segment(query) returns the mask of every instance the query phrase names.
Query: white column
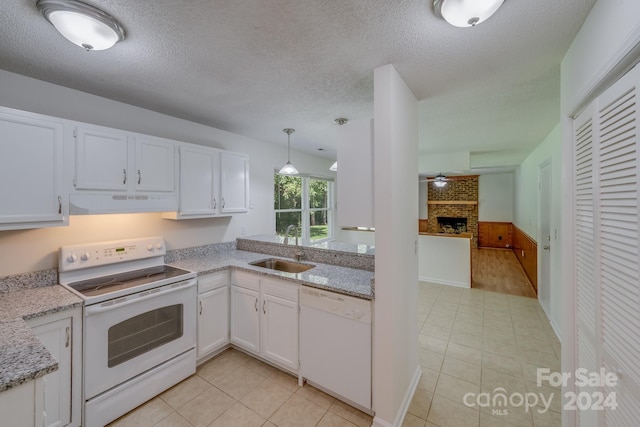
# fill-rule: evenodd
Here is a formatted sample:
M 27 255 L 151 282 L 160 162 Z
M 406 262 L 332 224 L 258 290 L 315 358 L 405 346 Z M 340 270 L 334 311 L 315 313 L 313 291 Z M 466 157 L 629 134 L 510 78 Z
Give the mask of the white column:
M 374 341 L 373 382 L 373 396 L 375 413 L 374 426 L 400 426 L 420 374 L 418 360 L 417 299 L 418 265 L 417 251 L 418 187 L 418 106 L 416 98 L 392 65 L 385 65 L 374 70 L 374 103 L 375 225 L 376 229 Z

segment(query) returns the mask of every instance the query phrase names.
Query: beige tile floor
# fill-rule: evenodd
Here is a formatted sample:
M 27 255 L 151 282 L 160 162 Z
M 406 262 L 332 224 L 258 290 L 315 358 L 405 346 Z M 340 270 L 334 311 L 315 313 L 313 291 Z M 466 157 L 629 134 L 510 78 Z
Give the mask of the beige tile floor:
M 548 368 L 553 372 L 560 372 L 560 345 L 537 299 L 503 294 L 475 289 L 465 289 L 420 282 L 419 287 L 419 357 L 423 373 L 403 425 L 409 427 L 464 427 L 468 426 L 495 427 L 561 426 L 560 390 L 547 385 L 537 386 L 537 368 Z M 548 411 L 544 412 L 542 403 L 526 412 L 514 396 L 515 405 L 508 407 L 469 407 L 464 404 L 465 393 L 489 393 L 490 397 L 497 388 L 505 389 L 507 396 L 543 393 L 544 398 L 551 401 Z M 507 409 L 505 414 L 492 413 L 492 409 Z
M 561 426 L 559 390 L 551 387 L 538 387 L 536 383 L 536 368 L 542 367 L 560 371 L 560 346 L 537 300 L 474 289 L 464 289 L 421 282 L 419 286 L 419 356 L 423 373 L 403 426 L 411 427 L 450 427 L 480 426 L 502 427 Z M 306 426 L 333 427 L 371 426 L 371 417 L 307 385 L 301 388 L 297 387 L 297 379 L 236 350 L 228 350 L 200 367 L 194 375 L 112 423 L 113 427 L 138 426 L 186 427 L 193 426 L 229 427 L 256 426 L 302 427 Z M 468 407 L 462 403 L 465 393 L 490 393 L 500 386 L 508 393 L 544 393 L 546 398 L 553 394 L 551 410 L 540 414 L 536 408 L 526 411 L 519 406 L 508 407 L 506 415 L 492 414 L 491 408 Z

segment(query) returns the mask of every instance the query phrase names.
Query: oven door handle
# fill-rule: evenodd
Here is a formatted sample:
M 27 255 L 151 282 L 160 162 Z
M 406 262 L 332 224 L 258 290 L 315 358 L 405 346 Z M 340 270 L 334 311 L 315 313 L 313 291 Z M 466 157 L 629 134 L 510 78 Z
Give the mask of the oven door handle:
M 134 303 L 138 303 L 149 299 L 175 292 L 180 291 L 196 286 L 197 280 L 193 279 L 177 283 L 179 286 L 169 285 L 145 291 L 117 299 L 90 306 L 85 306 L 85 316 L 88 316 L 124 307 Z M 122 299 L 124 301 L 117 302 Z M 135 298 L 130 297 L 135 296 Z

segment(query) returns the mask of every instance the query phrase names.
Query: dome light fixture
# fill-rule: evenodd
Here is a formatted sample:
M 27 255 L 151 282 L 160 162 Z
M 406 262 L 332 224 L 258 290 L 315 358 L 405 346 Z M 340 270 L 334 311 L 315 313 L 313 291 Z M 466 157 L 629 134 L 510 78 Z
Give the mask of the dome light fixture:
M 435 14 L 439 17 L 442 18 L 452 25 L 458 27 L 472 27 L 486 20 L 496 12 L 504 2 L 504 0 L 433 0 L 433 6 Z
M 290 136 L 295 130 L 290 128 L 287 128 L 282 131 L 288 135 L 288 160 L 286 164 L 280 169 L 279 174 L 286 175 L 296 175 L 299 173 L 298 171 L 293 165 L 290 161 Z
M 77 0 L 37 0 L 36 7 L 45 17 L 66 39 L 88 51 L 108 49 L 125 38 L 125 30 L 115 18 L 98 8 Z
M 446 177 L 441 173 L 435 177 L 434 180 L 434 185 L 437 187 L 441 188 L 447 185 Z

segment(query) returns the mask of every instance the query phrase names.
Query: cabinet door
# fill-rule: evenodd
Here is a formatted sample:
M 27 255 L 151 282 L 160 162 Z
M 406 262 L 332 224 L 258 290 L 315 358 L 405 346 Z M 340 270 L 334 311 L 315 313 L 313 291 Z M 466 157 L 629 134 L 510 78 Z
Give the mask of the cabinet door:
M 184 145 L 180 147 L 180 214 L 185 216 L 192 215 L 201 215 L 205 216 L 214 215 L 218 210 L 220 204 L 219 197 L 215 188 L 218 183 L 215 166 L 218 160 L 218 151 L 214 149 L 208 149 L 204 147 L 197 147 L 189 145 Z
M 175 192 L 175 163 L 176 159 L 175 154 L 176 145 L 170 142 L 138 135 L 135 139 L 136 153 L 135 172 L 135 191 L 171 192 Z
M 239 287 L 231 285 L 231 332 L 230 336 L 231 342 L 251 352 L 258 353 L 260 348 L 260 329 L 259 325 L 260 319 L 258 308 L 259 304 L 259 292 L 254 290 Z
M 248 210 L 249 172 L 249 159 L 247 155 L 222 151 L 220 155 L 221 190 L 220 194 L 221 198 L 221 212 L 225 213 L 240 212 L 245 212 Z
M 33 327 L 34 333 L 55 359 L 58 363 L 58 370 L 43 377 L 44 389 L 44 426 L 65 426 L 71 422 L 71 383 L 72 379 L 71 366 L 72 357 L 71 346 L 71 336 L 72 318 L 66 318 Z
M 198 296 L 198 303 L 197 346 L 197 356 L 198 358 L 227 344 L 228 343 L 229 319 L 229 288 L 226 286 L 221 288 L 213 290 Z
M 130 180 L 134 179 L 128 170 L 128 143 L 126 134 L 114 131 L 77 127 L 74 133 L 76 140 L 76 174 L 75 185 L 78 190 L 109 190 L 126 191 Z
M 62 192 L 63 168 L 63 126 L 61 122 L 51 121 L 0 111 L 0 181 L 3 185 L 0 195 L 0 229 L 33 228 L 41 226 L 63 225 L 65 221 L 63 204 L 66 199 Z
M 1 392 L 0 393 L 0 414 L 2 414 L 2 425 L 14 427 L 38 427 L 43 425 L 42 412 L 42 377 Z
M 270 280 L 264 280 L 262 284 L 261 307 L 261 352 L 263 356 L 277 364 L 296 372 L 298 371 L 298 315 L 297 286 L 283 284 Z

